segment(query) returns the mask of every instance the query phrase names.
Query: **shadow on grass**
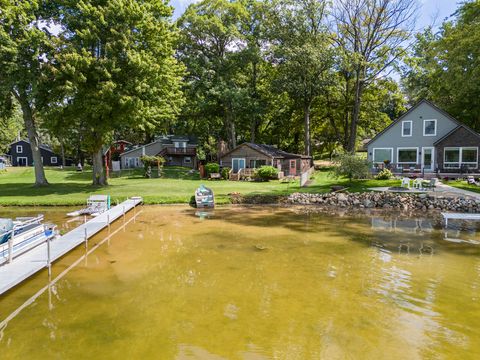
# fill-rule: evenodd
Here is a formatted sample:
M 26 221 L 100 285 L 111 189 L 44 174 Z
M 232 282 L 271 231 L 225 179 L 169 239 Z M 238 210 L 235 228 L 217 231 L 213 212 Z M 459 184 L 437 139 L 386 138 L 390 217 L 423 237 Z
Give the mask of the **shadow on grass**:
M 75 183 L 52 183 L 48 186 L 42 187 L 36 187 L 31 184 L 0 184 L 0 197 L 25 197 L 34 196 L 57 195 L 65 195 L 79 193 L 89 193 L 102 188 L 91 186 L 93 185 L 82 183 Z

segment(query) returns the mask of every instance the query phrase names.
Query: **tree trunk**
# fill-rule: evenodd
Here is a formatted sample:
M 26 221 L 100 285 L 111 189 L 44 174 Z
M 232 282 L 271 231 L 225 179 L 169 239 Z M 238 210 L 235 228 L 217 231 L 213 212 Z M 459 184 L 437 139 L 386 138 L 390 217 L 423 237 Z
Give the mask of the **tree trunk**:
M 304 109 L 304 145 L 305 149 L 304 151 L 305 155 L 310 156 L 311 156 L 311 144 L 310 123 L 310 104 L 305 104 Z
M 107 185 L 107 180 L 104 172 L 102 155 L 103 155 L 101 146 L 100 149 L 96 152 L 92 153 L 93 167 L 93 180 L 92 185 L 104 186 Z
M 355 94 L 353 111 L 350 126 L 350 134 L 348 144 L 347 151 L 351 153 L 355 153 L 356 149 L 357 130 L 360 112 L 361 100 L 363 89 L 363 83 L 360 78 L 360 74 L 358 72 L 357 79 L 355 85 Z
M 229 137 L 230 148 L 232 149 L 236 147 L 236 133 L 235 124 L 233 120 L 232 114 L 230 110 L 231 109 L 227 109 L 226 118 L 226 124 L 227 130 Z
M 45 186 L 49 184 L 46 178 L 42 161 L 41 156 L 39 135 L 38 134 L 36 127 L 34 115 L 30 105 L 27 99 L 23 96 L 16 97 L 19 101 L 21 106 L 23 117 L 25 127 L 27 131 L 28 137 L 30 143 L 34 165 L 35 177 L 35 186 Z
M 65 150 L 64 146 L 63 141 L 60 142 L 61 148 L 62 163 L 62 167 L 65 168 L 66 164 L 65 157 Z

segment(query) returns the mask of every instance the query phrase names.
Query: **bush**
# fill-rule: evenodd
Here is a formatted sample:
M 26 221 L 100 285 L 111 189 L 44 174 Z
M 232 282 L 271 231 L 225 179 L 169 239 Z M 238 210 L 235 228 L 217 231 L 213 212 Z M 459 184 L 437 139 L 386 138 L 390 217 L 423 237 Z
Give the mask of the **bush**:
M 224 167 L 223 169 L 222 167 L 221 174 L 223 179 L 228 180 L 229 176 L 229 173 L 231 169 L 228 167 Z
M 378 180 L 388 180 L 392 178 L 393 176 L 392 172 L 388 169 L 383 169 L 380 173 L 379 172 L 375 178 Z
M 345 154 L 336 159 L 335 162 L 334 175 L 337 177 L 347 177 L 350 181 L 354 179 L 367 179 L 370 175 L 370 170 L 371 164 L 365 159 L 360 157 L 353 154 Z
M 278 170 L 276 167 L 270 166 L 261 166 L 260 168 L 256 169 L 255 174 L 255 178 L 265 181 L 278 178 Z
M 205 169 L 207 173 L 207 175 L 209 175 L 213 173 L 218 173 L 220 172 L 220 168 L 219 164 L 211 162 L 205 165 Z
M 141 162 L 142 161 L 144 168 L 145 173 L 145 177 L 150 178 L 152 169 L 155 167 L 157 168 L 157 173 L 158 177 L 161 177 L 161 173 L 165 159 L 161 156 L 149 156 L 145 155 L 140 157 Z

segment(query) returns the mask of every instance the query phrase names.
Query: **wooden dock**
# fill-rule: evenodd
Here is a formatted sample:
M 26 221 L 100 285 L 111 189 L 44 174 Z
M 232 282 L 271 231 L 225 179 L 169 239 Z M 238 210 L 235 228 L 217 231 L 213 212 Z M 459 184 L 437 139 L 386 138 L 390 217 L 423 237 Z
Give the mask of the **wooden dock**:
M 86 241 L 134 208 L 142 202 L 142 198 L 131 198 L 112 208 L 98 216 L 86 222 L 68 233 L 53 240 L 48 243 L 46 242 L 17 257 L 10 263 L 0 266 L 0 295 L 17 285 L 39 271 L 47 267 L 53 262 Z

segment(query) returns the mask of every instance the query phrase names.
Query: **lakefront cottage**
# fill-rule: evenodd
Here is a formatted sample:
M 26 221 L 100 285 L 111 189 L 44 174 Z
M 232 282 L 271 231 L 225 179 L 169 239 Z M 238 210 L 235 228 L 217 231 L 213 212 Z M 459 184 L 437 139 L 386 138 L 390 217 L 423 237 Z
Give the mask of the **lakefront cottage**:
M 232 180 L 239 180 L 244 176 L 251 176 L 256 168 L 266 165 L 275 166 L 279 171 L 279 177 L 288 176 L 297 176 L 306 171 L 311 167 L 312 157 L 298 154 L 289 153 L 279 149 L 271 145 L 251 143 L 243 143 L 219 157 L 221 167 L 227 167 L 231 169 L 229 178 Z
M 34 165 L 33 157 L 30 143 L 27 139 L 16 141 L 10 144 L 8 153 L 12 166 L 30 166 Z M 44 144 L 39 145 L 43 165 L 48 166 L 58 166 L 62 165 L 62 159 L 61 155 L 57 154 L 48 146 Z M 66 165 L 68 166 L 72 165 L 72 159 L 66 159 Z
M 386 167 L 398 174 L 410 173 L 427 175 L 432 174 L 442 175 L 455 177 L 465 173 L 479 173 L 479 159 L 480 135 L 476 132 L 427 100 L 422 100 L 401 116 L 371 140 L 367 143 L 367 150 L 368 158 L 373 164 L 372 172 L 377 172 Z

